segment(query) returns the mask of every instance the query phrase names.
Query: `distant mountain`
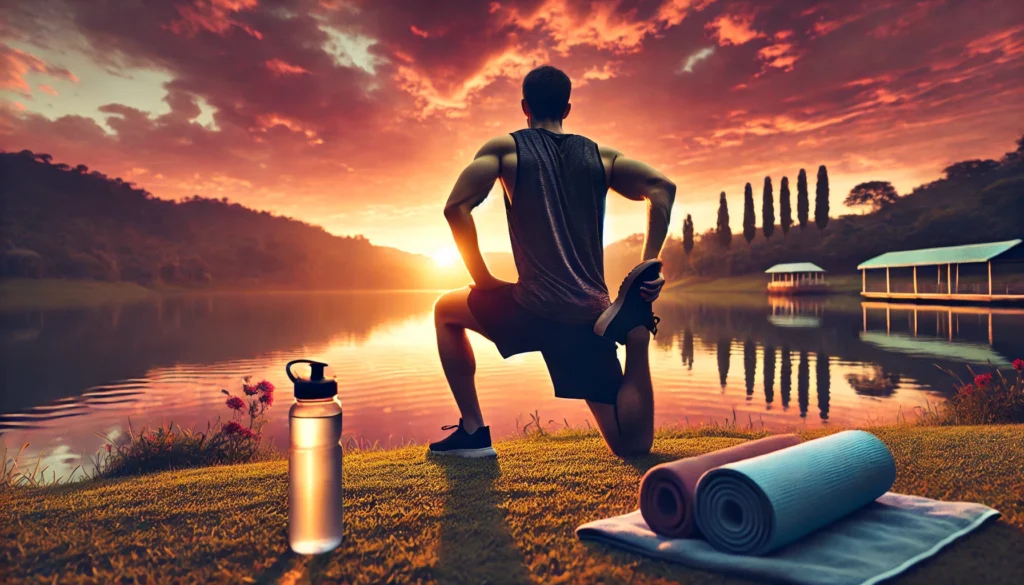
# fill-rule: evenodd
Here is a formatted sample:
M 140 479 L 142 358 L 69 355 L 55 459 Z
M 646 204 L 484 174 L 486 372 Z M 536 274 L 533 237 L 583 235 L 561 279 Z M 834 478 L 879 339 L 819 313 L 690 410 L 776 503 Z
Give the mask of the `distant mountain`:
M 257 211 L 227 201 L 195 197 L 179 202 L 157 199 L 144 190 L 81 165 L 52 164 L 50 156 L 26 151 L 0 154 L 0 277 L 45 277 L 137 282 L 144 285 L 203 286 L 257 286 L 264 288 L 342 289 L 451 288 L 464 285 L 469 279 L 463 270 L 440 270 L 432 258 L 374 245 L 362 237 L 340 237 L 301 221 Z

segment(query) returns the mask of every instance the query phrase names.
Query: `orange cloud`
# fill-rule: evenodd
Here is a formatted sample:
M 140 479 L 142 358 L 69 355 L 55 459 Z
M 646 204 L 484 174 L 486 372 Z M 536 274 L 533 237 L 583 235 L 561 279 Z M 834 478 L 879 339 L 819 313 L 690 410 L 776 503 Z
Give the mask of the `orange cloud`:
M 714 0 L 670 0 L 663 2 L 650 18 L 640 19 L 636 8 L 623 10 L 621 0 L 594 3 L 581 10 L 565 0 L 545 0 L 528 14 L 522 14 L 515 8 L 508 9 L 507 21 L 527 30 L 537 29 L 545 31 L 555 42 L 555 50 L 564 55 L 576 46 L 589 46 L 622 54 L 637 53 L 646 38 L 681 23 L 691 11 L 703 9 Z
M 65 68 L 51 65 L 36 56 L 1 43 L 0 44 L 0 89 L 31 96 L 32 89 L 24 75 L 31 73 L 41 73 L 52 77 L 64 79 L 77 83 L 78 78 Z M 46 86 L 49 91 L 40 86 L 40 90 L 47 92 L 53 91 L 51 86 Z
M 230 14 L 253 9 L 258 5 L 258 0 L 193 0 L 193 4 L 174 5 L 181 18 L 170 23 L 167 28 L 176 34 L 192 38 L 202 30 L 224 36 L 230 29 L 237 27 L 258 40 L 262 40 L 263 36 L 260 32 L 233 18 Z
M 414 35 L 419 36 L 425 39 L 430 37 L 428 32 L 423 30 L 419 28 L 414 25 L 410 25 L 410 30 Z
M 754 12 L 740 12 L 733 14 L 723 14 L 706 25 L 706 30 L 713 34 L 720 46 L 733 45 L 741 45 L 756 38 L 766 36 L 753 28 Z
M 265 61 L 266 68 L 276 75 L 294 75 L 309 74 L 308 70 L 300 66 L 290 64 L 280 59 L 277 58 Z
M 59 96 L 58 92 L 50 85 L 46 84 L 39 84 L 38 89 L 43 92 L 53 96 Z

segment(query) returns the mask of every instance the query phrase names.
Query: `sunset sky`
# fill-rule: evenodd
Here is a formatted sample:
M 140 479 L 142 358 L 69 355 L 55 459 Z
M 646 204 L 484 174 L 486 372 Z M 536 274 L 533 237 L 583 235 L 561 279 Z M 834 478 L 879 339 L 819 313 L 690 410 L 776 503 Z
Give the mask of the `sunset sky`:
M 735 230 L 739 229 L 744 182 L 752 182 L 759 212 L 763 177 L 771 175 L 777 194 L 780 178 L 806 168 L 812 184 L 818 164 L 829 166 L 833 215 L 846 212 L 840 201 L 856 182 L 890 180 L 901 194 L 938 177 L 944 165 L 961 159 L 999 157 L 1024 133 L 1024 3 L 1019 0 L 856 0 L 827 2 L 796 0 L 449 1 L 245 0 L 3 0 L 0 14 L 0 148 L 50 153 L 55 161 L 88 166 L 137 183 L 161 198 L 221 197 L 321 225 L 335 234 L 364 234 L 374 243 L 435 255 L 452 245 L 440 210 L 455 178 L 486 139 L 525 126 L 519 106 L 522 75 L 545 62 L 566 70 L 574 84 L 566 131 L 584 134 L 662 169 L 679 187 L 672 231 L 679 234 L 684 214 L 692 213 L 698 233 L 713 226 L 719 191 L 727 192 Z M 479 210 L 484 250 L 510 249 L 498 190 Z M 607 236 L 616 239 L 644 229 L 644 206 L 617 198 L 610 204 Z

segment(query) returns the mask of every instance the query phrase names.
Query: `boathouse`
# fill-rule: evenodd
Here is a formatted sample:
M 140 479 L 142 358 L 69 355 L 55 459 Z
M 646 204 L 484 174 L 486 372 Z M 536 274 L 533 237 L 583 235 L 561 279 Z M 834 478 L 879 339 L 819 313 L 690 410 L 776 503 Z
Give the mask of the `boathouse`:
M 858 268 L 862 273 L 862 296 L 871 299 L 916 299 L 979 302 L 1024 301 L 1024 249 L 1021 238 L 1007 241 L 905 251 L 889 252 L 861 263 Z M 884 270 L 884 284 L 870 276 Z
M 784 295 L 821 293 L 827 291 L 827 284 L 825 278 L 825 270 L 812 263 L 806 262 L 802 263 L 791 263 L 775 265 L 765 271 L 770 277 L 768 284 L 768 293 Z

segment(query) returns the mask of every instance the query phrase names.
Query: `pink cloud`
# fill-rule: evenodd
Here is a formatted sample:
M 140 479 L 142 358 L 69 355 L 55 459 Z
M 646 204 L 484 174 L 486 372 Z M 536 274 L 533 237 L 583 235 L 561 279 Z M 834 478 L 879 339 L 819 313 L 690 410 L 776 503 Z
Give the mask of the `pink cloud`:
M 51 65 L 36 56 L 9 46 L 5 44 L 0 44 L 0 89 L 22 94 L 27 96 L 31 96 L 31 87 L 25 76 L 30 73 L 40 73 L 56 78 L 77 82 L 78 78 L 65 68 Z M 53 91 L 52 87 L 46 86 L 49 91 L 40 86 L 40 90 L 47 92 Z
M 265 65 L 270 71 L 279 76 L 286 75 L 296 75 L 307 74 L 310 72 L 303 67 L 290 64 L 283 60 L 275 58 L 265 61 Z

